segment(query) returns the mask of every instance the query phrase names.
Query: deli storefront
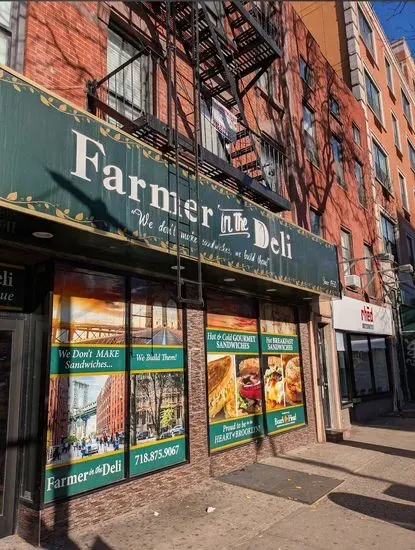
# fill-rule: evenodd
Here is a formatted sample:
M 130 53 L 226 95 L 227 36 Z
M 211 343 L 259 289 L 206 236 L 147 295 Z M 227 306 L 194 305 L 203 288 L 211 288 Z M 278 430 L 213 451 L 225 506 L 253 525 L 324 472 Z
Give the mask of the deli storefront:
M 392 312 L 390 307 L 383 307 L 347 297 L 332 302 L 333 314 L 333 325 L 336 332 L 336 337 L 341 403 L 342 408 L 350 407 L 351 420 L 360 422 L 393 409 L 393 380 L 391 338 L 393 331 Z
M 4 495 L 0 529 L 1 537 L 14 531 L 38 544 L 68 529 L 112 516 L 115 497 L 118 514 L 173 493 L 180 487 L 237 468 L 281 450 L 316 440 L 316 419 L 313 386 L 316 377 L 310 343 L 310 298 L 339 296 L 338 267 L 335 247 L 203 176 L 198 182 L 189 166 L 172 166 L 160 152 L 0 67 L 0 253 L 2 381 L 1 424 L 0 489 Z M 198 256 L 202 262 L 202 301 L 198 299 Z M 177 246 L 181 251 L 178 271 Z

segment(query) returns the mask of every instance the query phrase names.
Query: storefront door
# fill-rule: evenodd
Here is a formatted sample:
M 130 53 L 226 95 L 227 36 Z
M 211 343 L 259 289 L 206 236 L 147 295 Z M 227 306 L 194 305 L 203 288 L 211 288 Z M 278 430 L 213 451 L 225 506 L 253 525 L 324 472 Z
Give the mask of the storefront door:
M 14 521 L 14 513 L 16 498 L 17 448 L 19 420 L 20 384 L 20 372 L 22 351 L 23 321 L 3 316 L 0 320 L 0 538 L 12 534 Z
M 327 360 L 327 352 L 325 336 L 325 329 L 326 325 L 320 324 L 318 326 L 318 351 L 319 359 L 320 381 L 321 390 L 323 407 L 324 421 L 326 429 L 331 427 L 330 402 L 328 377 Z

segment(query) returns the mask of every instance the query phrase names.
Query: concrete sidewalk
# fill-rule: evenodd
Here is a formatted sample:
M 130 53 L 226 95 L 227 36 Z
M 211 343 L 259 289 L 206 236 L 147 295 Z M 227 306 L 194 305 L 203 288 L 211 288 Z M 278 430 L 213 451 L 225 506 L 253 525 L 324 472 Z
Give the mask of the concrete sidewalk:
M 256 547 L 272 550 L 333 549 L 383 549 L 396 546 L 401 550 L 415 550 L 415 418 L 384 417 L 366 427 L 353 427 L 351 439 L 341 444 L 317 444 L 300 449 L 280 457 L 268 459 L 266 463 L 294 470 L 333 477 L 343 481 L 337 488 L 311 506 L 212 480 L 179 494 L 158 506 L 144 506 L 138 510 L 82 531 L 69 533 L 67 538 L 51 548 L 62 548 L 70 550 L 124 550 L 229 549 L 246 550 Z M 15 537 L 10 537 L 0 542 L 0 548 L 20 550 L 32 548 Z M 205 512 L 208 506 L 216 508 L 212 513 Z

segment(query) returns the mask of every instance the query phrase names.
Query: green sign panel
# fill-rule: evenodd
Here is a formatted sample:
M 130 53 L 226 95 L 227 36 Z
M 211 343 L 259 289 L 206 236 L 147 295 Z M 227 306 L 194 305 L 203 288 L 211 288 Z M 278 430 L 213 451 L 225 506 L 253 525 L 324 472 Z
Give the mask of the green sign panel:
M 86 344 L 82 346 L 76 345 L 53 345 L 51 348 L 51 374 L 73 374 L 85 372 L 106 372 L 110 373 L 117 372 L 124 372 L 125 368 L 125 346 L 106 346 Z
M 230 420 L 211 423 L 209 429 L 210 450 L 213 452 L 248 442 L 263 437 L 264 432 L 263 417 L 262 413 L 249 416 L 241 417 Z
M 227 331 L 215 329 L 209 329 L 206 331 L 207 349 L 208 353 L 226 352 L 239 353 L 258 353 L 258 337 L 257 333 L 237 331 Z
M 276 434 L 276 433 L 305 425 L 305 416 L 304 407 L 302 404 L 297 406 L 289 407 L 275 411 L 266 413 L 267 431 L 268 435 Z
M 54 500 L 71 496 L 75 494 L 96 488 L 123 479 L 124 475 L 124 451 L 118 451 L 101 456 L 89 457 L 68 463 L 62 466 L 48 466 L 45 473 L 45 479 L 44 498 L 46 503 Z
M 284 353 L 299 353 L 298 337 L 289 335 L 267 334 L 261 334 L 261 341 L 262 353 L 267 354 L 272 354 L 277 352 Z
M 183 346 L 147 345 L 137 345 L 132 346 L 131 361 L 131 368 L 132 372 L 161 370 L 172 371 L 178 371 L 183 370 L 184 364 L 184 355 Z
M 0 267 L 0 310 L 12 310 L 17 311 L 22 310 L 24 306 L 25 276 L 24 268 L 2 264 Z
M 239 271 L 280 283 L 332 295 L 339 295 L 337 259 L 335 247 L 263 208 L 244 199 L 204 176 L 200 180 L 199 204 L 196 203 L 196 181 L 191 171 L 183 165 L 177 175 L 180 200 L 177 200 L 176 167 L 167 162 L 159 151 L 146 146 L 134 138 L 49 94 L 7 71 L 0 68 L 0 109 L 2 120 L 0 128 L 0 205 L 64 223 L 81 229 L 97 231 L 147 247 L 151 246 L 172 254 L 179 243 L 185 256 L 196 256 L 199 240 L 202 262 Z M 178 216 L 180 220 L 180 235 L 176 235 Z M 199 221 L 201 232 L 196 234 Z M 16 124 L 16 112 L 20 116 Z
M 163 440 L 145 444 L 131 448 L 130 453 L 130 475 L 138 475 L 168 467 L 186 460 L 186 441 L 185 436 L 177 436 Z

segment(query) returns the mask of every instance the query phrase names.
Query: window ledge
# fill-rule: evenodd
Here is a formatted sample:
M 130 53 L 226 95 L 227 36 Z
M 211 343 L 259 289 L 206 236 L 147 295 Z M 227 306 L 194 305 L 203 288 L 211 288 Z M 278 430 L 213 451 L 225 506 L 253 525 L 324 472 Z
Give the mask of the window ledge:
M 376 112 L 371 106 L 368 102 L 366 104 L 374 116 L 375 120 L 381 127 L 385 132 L 387 131 L 384 125 L 382 120 Z

